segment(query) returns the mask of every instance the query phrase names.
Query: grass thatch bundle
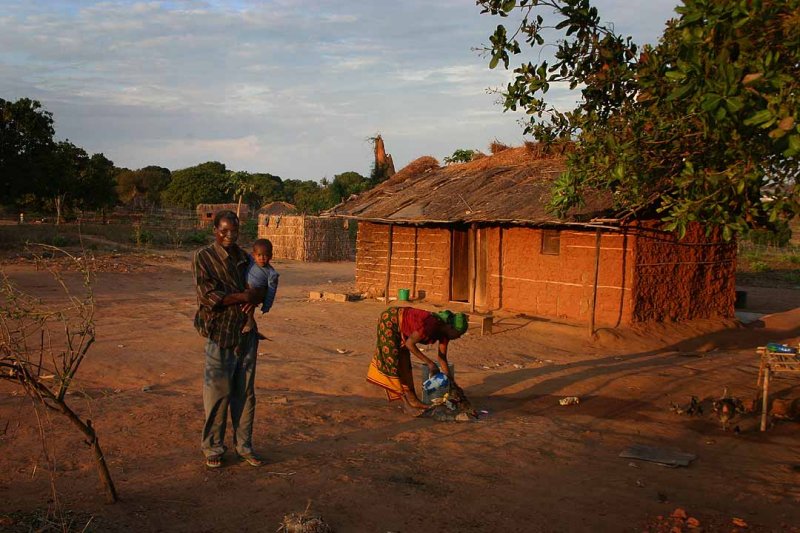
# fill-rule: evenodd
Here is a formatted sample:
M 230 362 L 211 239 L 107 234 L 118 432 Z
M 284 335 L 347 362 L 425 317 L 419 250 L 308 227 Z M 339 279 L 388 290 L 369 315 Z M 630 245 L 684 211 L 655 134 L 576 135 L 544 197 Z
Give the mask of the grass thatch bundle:
M 490 142 L 489 148 L 490 152 L 494 155 L 509 149 L 511 147 L 502 143 L 495 139 L 491 144 Z
M 411 162 L 390 178 L 390 182 L 395 184 L 400 183 L 408 179 L 415 178 L 433 169 L 438 169 L 440 166 L 438 160 L 431 156 L 422 156 Z
M 575 145 L 574 142 L 568 141 L 558 141 L 551 143 L 542 143 L 530 141 L 525 141 L 524 146 L 531 156 L 538 159 L 542 159 L 555 156 L 561 156 L 572 151 Z

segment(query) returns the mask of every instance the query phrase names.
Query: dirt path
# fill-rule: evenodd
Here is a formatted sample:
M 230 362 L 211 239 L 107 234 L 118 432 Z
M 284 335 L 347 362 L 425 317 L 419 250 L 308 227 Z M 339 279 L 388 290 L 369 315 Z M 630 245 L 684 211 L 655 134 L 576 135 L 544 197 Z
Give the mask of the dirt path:
M 751 327 L 719 332 L 720 324 L 663 325 L 639 331 L 603 332 L 592 342 L 583 328 L 523 317 L 500 316 L 493 337 L 469 335 L 453 344 L 451 354 L 459 381 L 476 406 L 489 412 L 479 423 L 449 424 L 407 418 L 364 378 L 374 344 L 375 322 L 383 304 L 373 301 L 346 303 L 307 301 L 309 289 L 346 289 L 353 280 L 353 263 L 307 264 L 280 261 L 281 291 L 274 311 L 259 321 L 269 340 L 261 344 L 257 383 L 256 444 L 271 463 L 261 470 L 229 462 L 219 471 L 206 470 L 200 456 L 202 341 L 193 329 L 194 295 L 187 255 L 166 259 L 146 271 L 100 273 L 97 278 L 98 342 L 82 370 L 73 400 L 76 408 L 95 422 L 122 500 L 117 506 L 104 505 L 88 452 L 72 429 L 51 416 L 49 442 L 58 457 L 56 477 L 62 505 L 90 517 L 96 531 L 274 531 L 284 514 L 304 509 L 308 499 L 339 532 L 358 531 L 643 531 L 680 506 L 710 531 L 732 531 L 731 518 L 743 518 L 754 531 L 796 530 L 800 520 L 800 450 L 798 423 L 782 422 L 766 433 L 756 432 L 754 414 L 738 421 L 742 434 L 723 433 L 711 415 L 692 418 L 670 413 L 668 402 L 719 396 L 726 385 L 735 396 L 753 397 L 757 368 L 753 348 L 766 340 L 799 339 L 800 309 L 763 319 Z M 30 513 L 47 505 L 49 482 L 31 406 L 7 384 L 0 384 L 0 428 L 10 423 L 0 439 L 0 513 Z M 617 457 L 621 450 L 635 442 L 694 452 L 699 458 L 687 468 L 671 469 Z M 5 270 L 20 285 L 46 298 L 57 293 L 45 274 L 16 263 Z M 776 396 L 799 397 L 800 380 L 780 379 L 773 388 Z M 560 407 L 556 401 L 567 394 L 582 397 L 579 407 Z

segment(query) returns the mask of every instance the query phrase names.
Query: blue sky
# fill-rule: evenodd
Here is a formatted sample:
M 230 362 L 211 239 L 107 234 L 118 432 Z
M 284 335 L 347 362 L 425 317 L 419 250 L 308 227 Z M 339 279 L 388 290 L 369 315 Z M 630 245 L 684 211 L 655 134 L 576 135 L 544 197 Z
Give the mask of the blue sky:
M 490 88 L 502 87 L 510 77 L 506 70 L 488 70 L 487 60 L 473 50 L 485 43 L 500 19 L 481 14 L 472 0 L 221 1 L 177 0 L 160 2 L 78 1 L 39 0 L 35 2 L 0 0 L 0 97 L 10 101 L 22 97 L 38 99 L 55 117 L 57 138 L 67 139 L 93 153 L 102 152 L 119 166 L 137 168 L 154 163 L 175 170 L 210 160 L 222 161 L 231 169 L 268 172 L 289 179 L 318 179 L 351 170 L 368 174 L 373 156 L 367 138 L 381 132 L 398 168 L 419 156 L 432 155 L 440 160 L 459 148 L 485 149 L 493 139 L 516 145 L 524 140 L 517 115 L 503 112 Z M 641 44 L 656 41 L 667 19 L 674 15 L 675 0 L 596 0 L 601 16 Z M 577 97 L 562 87 L 547 93 L 562 108 L 571 107 Z

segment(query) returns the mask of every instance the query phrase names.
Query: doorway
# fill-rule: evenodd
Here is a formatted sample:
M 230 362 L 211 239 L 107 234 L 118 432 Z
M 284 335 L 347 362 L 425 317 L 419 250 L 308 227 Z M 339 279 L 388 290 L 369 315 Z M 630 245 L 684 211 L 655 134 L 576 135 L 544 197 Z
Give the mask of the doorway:
M 474 305 L 485 305 L 487 296 L 488 264 L 488 253 L 487 232 L 486 228 L 452 228 L 451 234 L 450 301 L 472 303 L 474 289 Z

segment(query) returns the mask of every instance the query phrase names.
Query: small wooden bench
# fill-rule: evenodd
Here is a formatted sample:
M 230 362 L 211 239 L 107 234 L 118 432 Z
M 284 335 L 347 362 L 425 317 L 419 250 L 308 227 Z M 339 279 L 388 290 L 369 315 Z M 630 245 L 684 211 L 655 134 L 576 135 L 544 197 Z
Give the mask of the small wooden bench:
M 800 355 L 768 351 L 766 347 L 758 347 L 757 352 L 760 357 L 760 365 L 757 386 L 758 389 L 762 391 L 762 408 L 760 428 L 762 432 L 766 430 L 769 404 L 768 399 L 770 379 L 770 375 L 783 373 L 794 374 L 800 377 Z

